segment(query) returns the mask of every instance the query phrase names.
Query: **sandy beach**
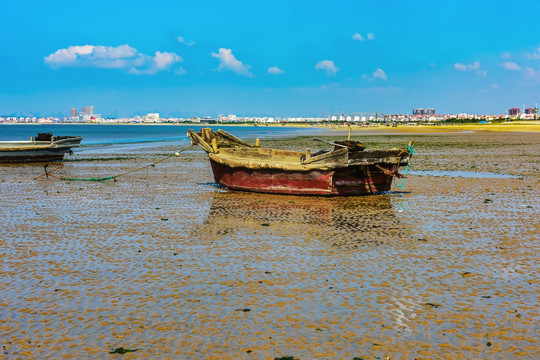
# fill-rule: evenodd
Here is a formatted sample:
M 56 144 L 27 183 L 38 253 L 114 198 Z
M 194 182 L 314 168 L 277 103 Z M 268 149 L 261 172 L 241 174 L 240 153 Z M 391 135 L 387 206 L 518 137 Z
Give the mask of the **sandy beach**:
M 86 182 L 62 181 L 49 177 L 34 178 L 43 173 L 43 164 L 0 164 L 0 190 L 2 208 L 0 306 L 1 359 L 272 359 L 287 356 L 303 359 L 537 359 L 540 355 L 539 273 L 540 231 L 540 136 L 539 132 L 469 130 L 432 132 L 402 131 L 400 127 L 381 135 L 370 129 L 356 129 L 352 135 L 370 147 L 403 147 L 411 138 L 416 142 L 412 171 L 401 188 L 394 186 L 391 193 L 371 196 L 322 198 L 256 194 L 229 191 L 215 186 L 205 152 L 195 148 L 152 167 L 118 177 L 118 181 Z M 172 146 L 158 145 L 109 154 L 81 151 L 68 158 L 54 174 L 72 178 L 101 177 L 128 172 L 180 150 Z M 266 140 L 262 146 L 303 149 L 321 146 L 309 137 Z M 118 348 L 138 350 L 121 355 L 109 353 Z M 327 140 L 343 136 L 338 131 Z

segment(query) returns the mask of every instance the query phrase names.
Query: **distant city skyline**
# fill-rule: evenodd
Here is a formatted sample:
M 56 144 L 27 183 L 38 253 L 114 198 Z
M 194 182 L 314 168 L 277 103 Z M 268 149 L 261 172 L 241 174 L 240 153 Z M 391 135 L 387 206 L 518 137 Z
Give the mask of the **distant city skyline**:
M 538 114 L 538 103 L 533 106 L 512 107 L 501 113 L 466 113 L 462 112 L 445 114 L 437 112 L 436 108 L 415 108 L 410 111 L 405 111 L 397 113 L 387 113 L 378 111 L 368 112 L 348 112 L 324 113 L 324 111 L 319 114 L 306 117 L 328 117 L 333 115 L 337 116 L 342 115 L 366 114 L 397 115 L 443 115 L 447 116 L 456 115 L 462 115 L 481 116 L 490 115 L 497 116 L 523 114 Z M 72 107 L 65 112 L 59 111 L 47 114 L 39 113 L 35 114 L 27 113 L 20 114 L 16 113 L 12 114 L 0 114 L 0 117 L 23 117 L 27 116 L 34 117 L 50 117 L 63 118 L 86 117 L 91 118 L 94 114 L 94 106 L 82 106 L 80 112 L 76 107 Z M 155 111 L 152 113 L 162 114 L 164 118 L 171 118 L 208 117 L 218 117 L 223 113 L 215 114 L 203 114 L 172 112 L 163 112 Z M 103 118 L 127 118 L 141 116 L 150 112 L 139 112 L 127 115 L 125 114 L 106 114 Z M 240 114 L 241 117 L 270 117 L 277 116 L 273 114 L 256 115 L 250 114 Z M 284 114 L 277 117 L 295 117 Z M 101 114 L 96 114 L 96 117 L 102 118 Z M 303 116 L 296 115 L 297 118 Z
M 104 117 L 129 117 L 137 114 L 158 113 L 174 116 L 216 116 L 221 113 L 249 116 L 316 116 L 354 112 L 410 113 L 416 108 L 435 108 L 439 114 L 507 114 L 510 108 L 535 108 L 540 101 L 540 40 L 534 15 L 540 11 L 540 2 L 530 0 L 518 0 L 511 3 L 488 0 L 440 2 L 421 0 L 380 2 L 366 1 L 341 1 L 331 4 L 321 1 L 265 1 L 195 2 L 162 1 L 154 3 L 94 1 L 90 3 L 58 1 L 44 2 L 1 2 L 0 33 L 9 35 L 0 37 L 0 115 L 43 115 L 70 116 L 72 108 L 92 105 Z

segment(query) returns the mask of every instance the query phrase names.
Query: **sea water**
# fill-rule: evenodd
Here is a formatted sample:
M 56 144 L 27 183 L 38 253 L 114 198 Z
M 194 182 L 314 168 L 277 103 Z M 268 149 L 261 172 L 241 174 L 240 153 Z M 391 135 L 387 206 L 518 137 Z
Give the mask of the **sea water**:
M 187 135 L 188 128 L 198 132 L 203 127 L 211 127 L 216 130 L 220 128 L 240 138 L 257 138 L 266 139 L 276 137 L 307 135 L 321 132 L 321 128 L 296 127 L 248 126 L 228 125 L 199 125 L 189 124 L 175 125 L 171 124 L 155 125 L 127 124 L 110 124 L 106 125 L 100 124 L 0 124 L 0 141 L 26 140 L 38 133 L 52 133 L 57 136 L 83 136 L 81 147 L 126 144 L 124 145 L 161 142 L 170 142 L 180 145 L 187 145 L 190 141 Z

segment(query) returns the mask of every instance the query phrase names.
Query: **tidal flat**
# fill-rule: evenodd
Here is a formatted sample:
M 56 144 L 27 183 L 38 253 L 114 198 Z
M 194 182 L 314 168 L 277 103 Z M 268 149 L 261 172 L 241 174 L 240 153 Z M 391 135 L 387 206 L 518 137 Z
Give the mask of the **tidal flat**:
M 390 193 L 359 197 L 305 197 L 228 191 L 215 185 L 205 152 L 194 148 L 155 166 L 117 177 L 117 181 L 77 182 L 37 176 L 43 173 L 43 164 L 0 164 L 0 183 L 2 226 L 0 233 L 0 359 L 150 359 L 271 359 L 289 356 L 300 359 L 537 359 L 540 354 L 540 280 L 540 133 L 470 131 L 455 133 L 373 135 L 356 132 L 353 137 L 370 147 L 402 147 L 412 138 L 416 144 L 411 168 L 422 175 L 408 175 L 402 189 L 394 185 Z M 178 146 L 160 145 L 96 153 L 80 151 L 63 163 L 48 166 L 56 175 L 71 178 L 103 177 L 130 172 L 178 151 Z M 329 147 L 313 141 L 313 136 L 260 141 L 262 146 L 302 150 Z M 343 139 L 342 133 L 316 137 L 329 141 Z M 458 176 L 461 172 L 512 176 Z M 134 350 L 118 356 L 117 349 Z

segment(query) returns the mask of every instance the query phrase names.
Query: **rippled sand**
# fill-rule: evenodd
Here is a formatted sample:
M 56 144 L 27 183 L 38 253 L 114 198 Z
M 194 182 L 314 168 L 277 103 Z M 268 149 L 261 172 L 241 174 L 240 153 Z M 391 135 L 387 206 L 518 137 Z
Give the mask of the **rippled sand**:
M 32 179 L 42 173 L 42 165 L 0 165 L 0 182 L 2 230 L 0 234 L 0 335 L 3 359 L 41 358 L 108 359 L 272 359 L 286 355 L 302 359 L 508 359 L 534 359 L 540 357 L 539 332 L 540 162 L 540 137 L 536 134 L 503 134 L 431 135 L 416 139 L 415 169 L 480 171 L 518 175 L 514 178 L 476 178 L 409 176 L 404 190 L 376 196 L 341 198 L 316 198 L 232 192 L 213 186 L 210 167 L 203 152 L 196 149 L 159 165 L 106 182 L 64 182 L 51 178 Z M 178 149 L 149 148 L 106 160 L 102 152 L 97 161 L 67 161 L 55 174 L 68 177 L 106 176 L 132 170 Z M 368 138 L 386 145 L 409 140 L 393 136 Z M 121 355 L 108 353 L 118 347 L 139 350 Z M 92 160 L 92 153 L 78 152 L 73 160 Z

